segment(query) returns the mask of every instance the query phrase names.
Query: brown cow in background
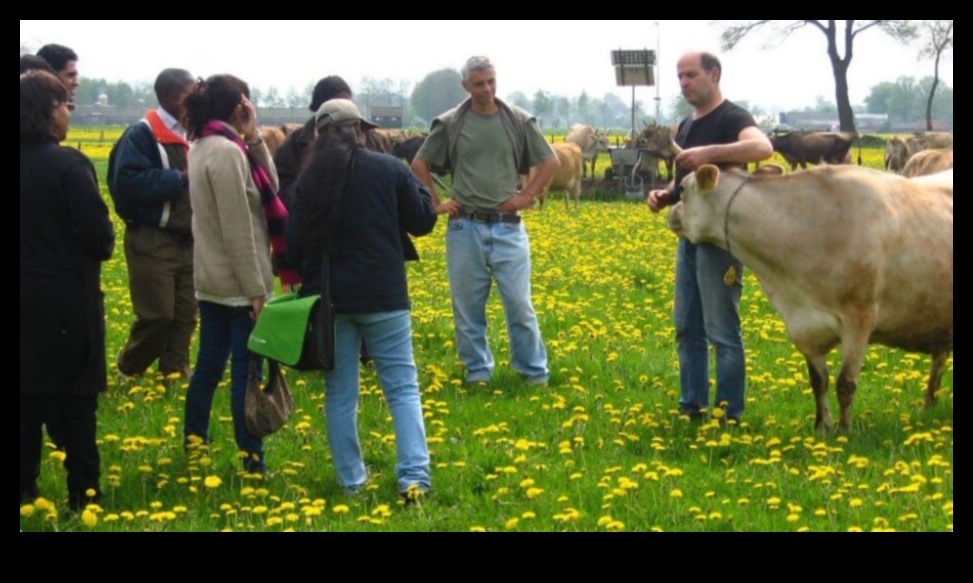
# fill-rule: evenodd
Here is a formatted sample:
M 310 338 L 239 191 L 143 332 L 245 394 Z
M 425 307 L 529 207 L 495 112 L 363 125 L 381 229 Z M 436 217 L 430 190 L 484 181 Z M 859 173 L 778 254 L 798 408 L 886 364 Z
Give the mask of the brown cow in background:
M 849 152 L 857 137 L 854 133 L 842 132 L 818 132 L 796 131 L 770 137 L 774 150 L 780 153 L 791 166 L 792 172 L 799 165 L 806 170 L 808 164 L 847 164 L 851 162 Z
M 544 202 L 550 189 L 564 190 L 566 207 L 570 212 L 570 200 L 573 195 L 575 202 L 575 210 L 579 209 L 582 186 L 582 169 L 584 165 L 584 160 L 582 150 L 576 143 L 559 143 L 551 145 L 558 158 L 560 165 L 548 184 L 543 187 L 537 196 L 540 210 L 543 210 Z M 522 189 L 536 174 L 537 168 L 533 168 L 527 178 L 522 177 Z

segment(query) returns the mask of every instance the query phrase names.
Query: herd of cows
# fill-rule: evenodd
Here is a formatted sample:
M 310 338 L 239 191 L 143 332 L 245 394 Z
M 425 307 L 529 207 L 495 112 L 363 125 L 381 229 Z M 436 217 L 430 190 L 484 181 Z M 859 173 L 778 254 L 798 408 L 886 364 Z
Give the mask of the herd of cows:
M 850 151 L 859 138 L 853 134 L 836 132 L 791 132 L 770 137 L 775 150 L 792 166 L 790 175 L 776 164 L 758 168 L 755 173 L 704 166 L 685 179 L 682 201 L 669 213 L 670 230 L 694 243 L 707 243 L 730 250 L 755 274 L 769 301 L 785 320 L 791 340 L 806 358 L 816 406 L 816 427 L 825 430 L 833 426 L 826 392 L 830 384 L 826 355 L 841 344 L 843 361 L 836 382 L 842 428 L 851 428 L 851 410 L 868 344 L 874 343 L 932 355 L 932 367 L 927 386 L 927 404 L 935 402 L 953 345 L 953 199 L 952 134 L 934 132 L 918 133 L 906 139 L 888 139 L 885 172 L 851 164 Z M 589 126 L 574 125 L 564 142 L 552 145 L 562 164 L 548 187 L 566 191 L 566 204 L 573 196 L 577 207 L 583 178 L 593 171 L 599 152 L 609 151 L 608 136 Z M 674 159 L 680 151 L 671 126 L 647 124 L 640 134 L 626 144 L 663 161 L 671 179 Z M 425 137 L 397 130 L 375 130 L 371 146 L 412 162 Z M 296 126 L 264 129 L 264 140 L 275 150 Z M 820 165 L 807 171 L 807 164 Z

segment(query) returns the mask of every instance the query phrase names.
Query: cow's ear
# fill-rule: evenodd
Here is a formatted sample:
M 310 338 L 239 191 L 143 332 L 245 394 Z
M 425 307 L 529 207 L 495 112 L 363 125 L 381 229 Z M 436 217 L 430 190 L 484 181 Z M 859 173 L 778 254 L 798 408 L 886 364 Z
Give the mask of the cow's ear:
M 711 165 L 704 165 L 696 170 L 695 174 L 697 184 L 701 192 L 709 192 L 715 189 L 718 183 L 720 174 L 718 167 Z
M 786 172 L 783 167 L 777 164 L 766 164 L 756 169 L 753 173 L 754 176 L 778 176 L 782 175 Z

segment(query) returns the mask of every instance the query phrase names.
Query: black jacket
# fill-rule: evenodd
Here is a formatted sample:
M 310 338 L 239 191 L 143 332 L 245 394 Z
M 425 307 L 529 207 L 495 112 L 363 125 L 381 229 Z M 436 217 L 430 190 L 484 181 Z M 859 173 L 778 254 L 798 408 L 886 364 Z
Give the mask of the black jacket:
M 77 150 L 61 147 L 52 142 L 20 146 L 20 393 L 25 394 L 92 394 L 106 390 L 104 305 L 100 285 L 101 262 L 111 258 L 115 237 L 107 207 L 100 195 L 94 170 L 89 160 Z
M 337 247 L 331 259 L 331 292 L 337 313 L 376 313 L 410 309 L 404 261 L 418 259 L 418 255 L 408 235 L 419 236 L 432 232 L 437 220 L 428 190 L 418 182 L 406 166 L 396 158 L 359 148 L 353 181 L 354 188 L 345 201 L 344 225 L 337 238 Z M 320 293 L 322 249 L 307 249 L 304 243 L 304 231 L 316 226 L 304 224 L 308 198 L 316 194 L 298 188 L 288 222 L 287 245 L 292 264 L 300 267 L 304 283 L 302 294 Z
M 312 146 L 315 138 L 315 120 L 313 116 L 303 127 L 290 134 L 285 142 L 278 151 L 274 158 L 274 163 L 278 173 L 279 187 L 278 193 L 281 200 L 287 209 L 291 209 L 294 201 L 296 183 L 301 171 L 306 154 Z

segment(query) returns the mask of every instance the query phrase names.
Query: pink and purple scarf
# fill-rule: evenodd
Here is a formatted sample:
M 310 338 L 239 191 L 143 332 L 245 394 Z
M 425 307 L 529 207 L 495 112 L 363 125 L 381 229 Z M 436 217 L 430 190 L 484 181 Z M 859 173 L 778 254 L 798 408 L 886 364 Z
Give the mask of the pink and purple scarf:
M 301 284 L 301 278 L 288 261 L 285 236 L 288 213 L 278 196 L 269 175 L 236 132 L 221 122 L 211 121 L 205 125 L 200 133 L 201 138 L 209 136 L 221 136 L 235 143 L 246 154 L 252 178 L 261 196 L 262 207 L 266 221 L 277 274 L 284 286 L 293 286 Z

